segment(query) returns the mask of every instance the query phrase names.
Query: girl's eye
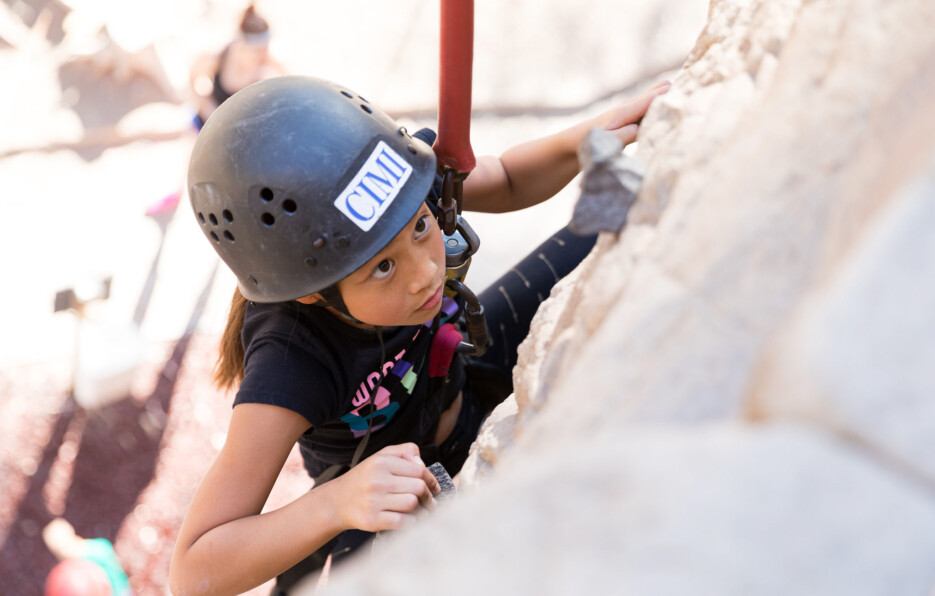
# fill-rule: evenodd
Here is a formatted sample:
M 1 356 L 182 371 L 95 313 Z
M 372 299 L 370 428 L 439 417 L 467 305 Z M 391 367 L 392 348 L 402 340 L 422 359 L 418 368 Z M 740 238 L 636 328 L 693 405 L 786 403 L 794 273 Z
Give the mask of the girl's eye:
M 384 259 L 375 267 L 371 276 L 376 279 L 383 279 L 387 277 L 392 272 L 394 267 L 393 262 L 387 259 Z
M 423 236 L 429 232 L 431 224 L 430 219 L 433 216 L 430 214 L 426 214 L 421 217 L 417 221 L 415 225 L 415 237 L 419 238 Z

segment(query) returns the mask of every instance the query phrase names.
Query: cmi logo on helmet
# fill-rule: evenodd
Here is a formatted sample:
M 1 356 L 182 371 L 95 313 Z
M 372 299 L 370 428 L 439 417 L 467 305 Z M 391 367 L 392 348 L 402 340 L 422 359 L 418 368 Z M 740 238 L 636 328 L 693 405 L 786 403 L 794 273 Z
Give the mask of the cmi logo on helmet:
M 363 231 L 369 231 L 387 209 L 402 189 L 413 170 L 412 166 L 394 151 L 385 142 L 380 141 L 362 167 L 348 185 L 336 199 L 334 205 Z

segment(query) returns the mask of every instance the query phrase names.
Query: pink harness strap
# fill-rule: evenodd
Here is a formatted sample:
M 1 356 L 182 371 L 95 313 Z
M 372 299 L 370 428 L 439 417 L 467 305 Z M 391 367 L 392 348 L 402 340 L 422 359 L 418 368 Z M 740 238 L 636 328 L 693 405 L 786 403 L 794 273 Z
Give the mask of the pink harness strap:
M 454 354 L 458 346 L 462 340 L 462 336 L 453 323 L 447 323 L 440 326 L 434 335 L 429 356 L 429 375 L 433 377 L 445 376 L 448 372 Z

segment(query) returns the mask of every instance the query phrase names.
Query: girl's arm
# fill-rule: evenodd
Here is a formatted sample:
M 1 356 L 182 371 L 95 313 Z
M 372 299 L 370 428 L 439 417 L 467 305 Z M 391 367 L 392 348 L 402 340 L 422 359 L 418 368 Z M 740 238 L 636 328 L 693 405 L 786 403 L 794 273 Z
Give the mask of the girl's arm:
M 633 142 L 637 137 L 638 124 L 654 98 L 668 91 L 670 84 L 665 80 L 639 96 L 628 100 L 597 116 L 554 134 L 518 145 L 504 152 L 500 157 L 484 156 L 478 158 L 476 167 L 464 181 L 463 196 L 465 210 L 495 213 L 515 211 L 535 205 L 555 195 L 576 176 L 580 169 L 577 156 L 577 149 L 588 131 L 594 128 L 602 128 L 613 132 L 623 145 Z
M 312 490 L 282 508 L 261 514 L 262 509 L 295 441 L 308 427 L 308 422 L 298 414 L 282 408 L 259 404 L 240 404 L 234 408 L 227 438 L 224 446 L 196 492 L 180 531 L 170 565 L 170 585 L 174 594 L 239 594 L 268 581 L 300 561 L 344 530 L 356 528 L 372 531 L 398 528 L 410 521 L 417 508 L 433 506 L 432 493 L 439 490 L 437 482 L 418 457 L 418 448 L 411 444 L 389 447 L 368 458 L 345 475 Z

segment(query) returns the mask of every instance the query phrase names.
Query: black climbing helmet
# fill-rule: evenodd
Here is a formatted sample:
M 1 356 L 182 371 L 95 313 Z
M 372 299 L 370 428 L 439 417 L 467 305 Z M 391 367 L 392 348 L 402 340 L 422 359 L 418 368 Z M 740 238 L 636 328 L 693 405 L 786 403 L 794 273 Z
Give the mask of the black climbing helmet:
M 188 185 L 193 210 L 205 236 L 238 279 L 240 291 L 249 300 L 259 302 L 288 301 L 329 288 L 364 264 L 389 243 L 415 214 L 429 191 L 435 175 L 436 159 L 430 145 L 413 137 L 376 106 L 341 85 L 305 76 L 284 76 L 258 82 L 233 95 L 212 114 L 197 138 L 189 164 Z

